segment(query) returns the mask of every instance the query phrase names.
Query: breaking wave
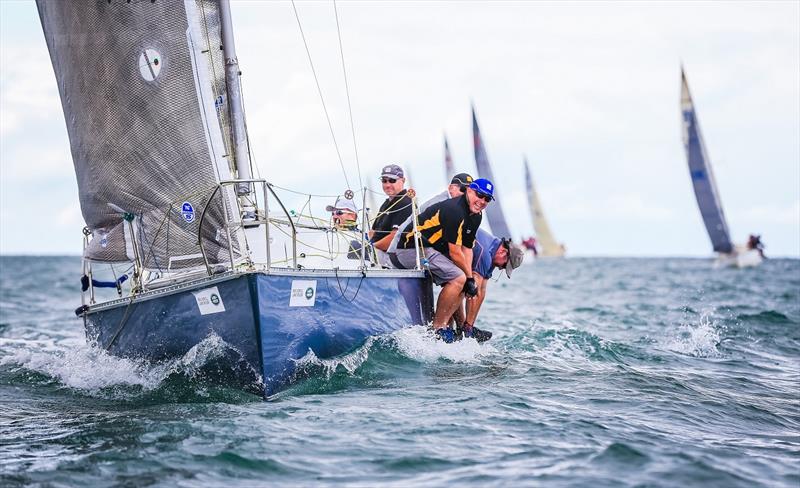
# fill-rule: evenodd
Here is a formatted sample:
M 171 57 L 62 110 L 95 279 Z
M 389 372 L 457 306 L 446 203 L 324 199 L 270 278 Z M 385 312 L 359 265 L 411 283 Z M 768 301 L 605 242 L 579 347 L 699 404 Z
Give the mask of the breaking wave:
M 713 319 L 710 312 L 706 312 L 701 315 L 698 323 L 689 323 L 683 324 L 677 329 L 675 333 L 668 335 L 665 341 L 664 347 L 673 352 L 694 357 L 712 358 L 723 356 L 720 350 L 721 338 L 721 332 L 724 328 Z
M 231 354 L 242 355 L 216 334 L 212 333 L 179 358 L 162 362 L 153 362 L 142 359 L 123 358 L 110 355 L 99 347 L 84 344 L 77 347 L 46 350 L 26 348 L 19 348 L 0 358 L 0 366 L 7 368 L 13 373 L 25 375 L 33 382 L 54 382 L 59 386 L 79 391 L 90 396 L 109 398 L 130 398 L 160 389 L 168 380 L 178 377 L 186 380 L 203 382 L 206 378 L 206 371 L 218 361 Z M 202 394 L 205 387 L 198 384 L 198 392 Z

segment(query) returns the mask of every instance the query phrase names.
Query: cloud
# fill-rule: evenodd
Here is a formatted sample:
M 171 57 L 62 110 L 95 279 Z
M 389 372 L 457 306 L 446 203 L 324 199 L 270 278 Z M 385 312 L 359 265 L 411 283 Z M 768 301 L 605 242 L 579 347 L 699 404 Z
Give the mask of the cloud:
M 339 2 L 339 16 L 362 174 L 375 182 L 378 169 L 387 161 L 399 161 L 410 168 L 421 196 L 431 195 L 443 188 L 442 133 L 447 132 L 457 168 L 474 172 L 469 102 L 474 101 L 505 210 L 517 233 L 531 228 L 521 170 L 523 152 L 529 156 L 545 211 L 556 235 L 587 254 L 601 244 L 618 254 L 676 247 L 685 253 L 707 254 L 707 243 L 692 192 L 680 139 L 678 68 L 682 59 L 687 69 L 724 205 L 732 226 L 743 220 L 781 222 L 796 230 L 797 209 L 798 187 L 800 84 L 800 34 L 797 3 L 642 3 L 442 2 Z M 290 3 L 283 2 L 233 2 L 238 57 L 242 68 L 248 128 L 261 176 L 282 186 L 322 194 L 341 193 L 346 186 Z M 44 179 L 74 182 L 68 143 L 54 77 L 33 4 L 19 4 L 27 13 L 22 21 L 1 1 L 5 25 L 20 23 L 16 30 L 0 29 L 0 164 L 2 192 Z M 356 185 L 355 159 L 333 7 L 330 3 L 300 2 L 298 8 L 351 187 Z M 61 222 L 73 222 L 76 214 L 65 209 L 76 202 L 73 189 L 52 197 L 51 207 L 64 209 Z M 770 241 L 770 248 L 797 249 L 800 237 L 788 233 Z M 635 236 L 619 242 L 600 238 L 608 234 L 622 235 L 636 226 Z M 4 221 L 3 234 L 19 221 Z M 61 239 L 72 249 L 74 235 Z M 667 231 L 672 241 L 656 235 Z
M 743 221 L 758 222 L 764 224 L 780 225 L 800 227 L 800 199 L 793 203 L 784 205 L 776 204 L 767 204 L 754 206 L 749 208 L 742 213 L 741 217 Z
M 36 44 L 31 45 L 18 42 L 8 42 L 4 42 L 0 46 L 0 121 L 0 137 L 7 138 L 13 137 L 24 131 L 37 127 L 40 123 L 54 119 L 63 120 L 63 113 L 60 109 L 60 100 L 46 47 Z

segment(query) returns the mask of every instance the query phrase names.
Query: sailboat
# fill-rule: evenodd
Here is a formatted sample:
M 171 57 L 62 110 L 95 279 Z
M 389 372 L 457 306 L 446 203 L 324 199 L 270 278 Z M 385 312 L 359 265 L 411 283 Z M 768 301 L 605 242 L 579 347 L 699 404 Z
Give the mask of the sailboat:
M 492 232 L 496 237 L 502 237 L 511 238 L 512 236 L 500 202 L 500 196 L 497 190 L 497 184 L 492 171 L 481 135 L 477 120 L 475 109 L 473 105 L 472 110 L 473 137 L 475 158 L 478 176 L 494 182 L 495 186 L 495 202 L 487 206 L 486 211 L 486 216 Z
M 85 222 L 81 305 L 75 312 L 83 321 L 88 341 L 116 356 L 158 361 L 184 357 L 210 338 L 223 343 L 225 352 L 214 367 L 229 384 L 269 397 L 295 379 L 297 361 L 304 357 L 332 358 L 358 348 L 370 337 L 411 325 L 428 323 L 432 314 L 432 285 L 424 270 L 386 270 L 371 266 L 363 249 L 358 259 L 328 249 L 308 249 L 306 236 L 316 233 L 335 243 L 338 229 L 304 220 L 302 215 L 288 209 L 272 182 L 252 177 L 229 0 L 187 0 L 182 2 L 68 1 L 37 0 L 38 11 L 60 93 Z M 112 282 L 118 296 L 102 299 L 106 283 L 99 278 L 103 266 L 126 270 Z
M 456 173 L 451 153 L 446 135 L 444 137 L 444 158 L 445 180 L 446 184 L 449 184 L 451 180 Z
M 683 124 L 683 140 L 691 178 L 697 202 L 712 245 L 713 251 L 717 253 L 716 266 L 750 267 L 758 265 L 764 260 L 758 245 L 752 245 L 755 236 L 751 236 L 750 245 L 733 245 L 730 237 L 729 228 L 722 207 L 714 175 L 701 133 L 695 109 L 684 70 L 681 67 L 681 108 Z
M 534 187 L 530 170 L 527 158 L 524 158 L 525 178 L 528 198 L 533 225 L 536 236 L 538 257 L 563 257 L 565 253 L 565 249 L 563 245 L 559 244 L 555 239 L 548 223 L 544 215 L 538 195 Z

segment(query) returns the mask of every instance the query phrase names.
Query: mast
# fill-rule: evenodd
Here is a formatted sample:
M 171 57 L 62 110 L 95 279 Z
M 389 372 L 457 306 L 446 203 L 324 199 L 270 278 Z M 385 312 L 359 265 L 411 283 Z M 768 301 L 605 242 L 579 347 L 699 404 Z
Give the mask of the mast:
M 240 72 L 236 55 L 229 0 L 220 0 L 220 7 L 221 29 L 223 44 L 223 50 L 225 62 L 225 74 L 231 118 L 231 126 L 234 145 L 234 165 L 238 174 L 238 179 L 252 179 L 248 155 L 247 138 L 241 97 Z M 242 195 L 250 194 L 250 183 L 243 184 L 237 186 L 237 194 Z

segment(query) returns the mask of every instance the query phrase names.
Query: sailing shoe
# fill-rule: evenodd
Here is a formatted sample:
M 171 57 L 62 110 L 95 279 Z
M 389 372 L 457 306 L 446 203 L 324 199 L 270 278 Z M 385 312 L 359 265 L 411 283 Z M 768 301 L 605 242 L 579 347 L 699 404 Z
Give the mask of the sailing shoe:
M 492 336 L 492 331 L 485 331 L 473 326 L 464 330 L 464 337 L 471 337 L 480 343 L 488 341 Z
M 454 342 L 455 338 L 455 334 L 452 328 L 446 327 L 448 328 L 440 328 L 435 330 L 435 334 L 437 339 L 444 341 L 446 343 L 450 343 Z

